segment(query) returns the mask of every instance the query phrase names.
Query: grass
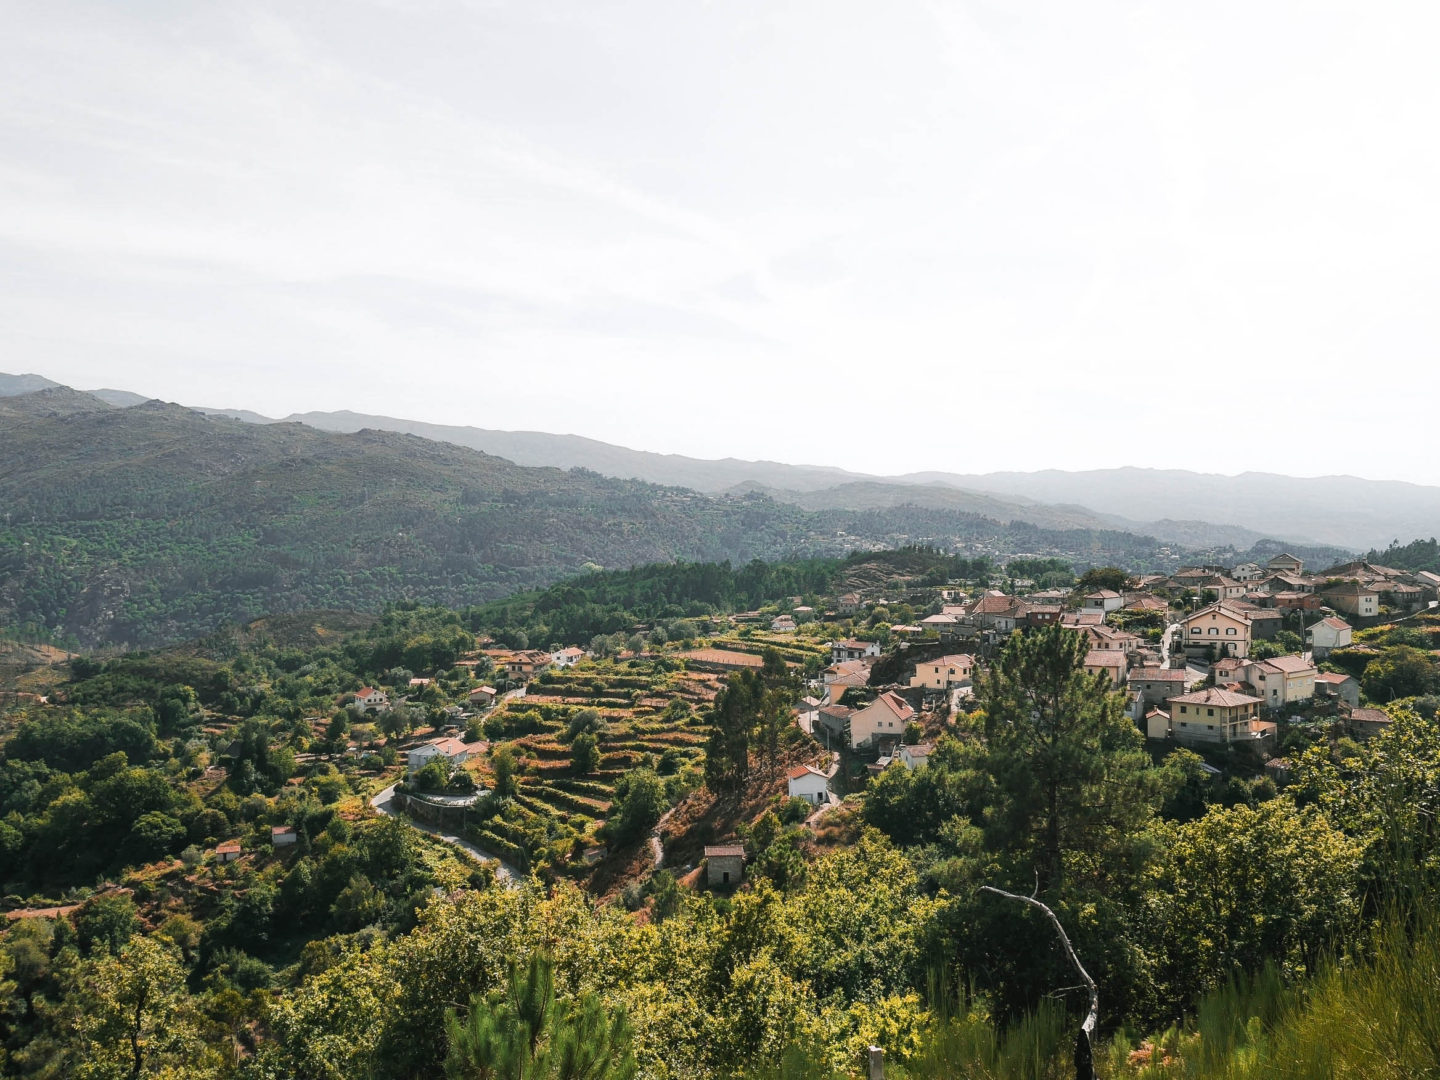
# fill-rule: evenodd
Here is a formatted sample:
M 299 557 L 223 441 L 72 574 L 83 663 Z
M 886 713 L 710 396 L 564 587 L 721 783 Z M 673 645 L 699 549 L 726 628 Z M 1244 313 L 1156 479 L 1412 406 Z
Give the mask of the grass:
M 1379 923 L 1359 962 L 1328 961 L 1312 980 L 1288 985 L 1272 966 L 1234 979 L 1206 996 L 1188 1021 L 1139 1041 L 1119 1032 L 1096 1048 L 1096 1073 L 1103 1080 L 1413 1080 L 1440 1077 L 1440 915 L 1428 907 L 1415 916 L 1392 915 Z M 886 1061 L 885 1076 L 907 1080 L 1068 1080 L 1075 1075 L 1072 1056 L 1078 1019 L 1049 1003 L 1009 1029 L 997 1029 L 980 1010 L 933 1018 L 917 1052 L 908 1062 Z M 864 1075 L 861 1066 L 837 1074 L 794 1052 L 772 1067 L 747 1074 L 753 1080 L 823 1080 Z

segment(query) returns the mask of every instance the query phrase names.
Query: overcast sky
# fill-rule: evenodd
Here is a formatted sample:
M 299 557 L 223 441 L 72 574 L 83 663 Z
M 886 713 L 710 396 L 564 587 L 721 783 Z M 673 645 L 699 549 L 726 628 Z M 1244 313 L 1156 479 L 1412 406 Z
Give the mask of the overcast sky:
M 1435 58 L 1440 6 L 1420 3 L 790 2 L 610 2 L 78 3 L 0 3 L 0 370 L 267 413 L 346 408 L 448 423 L 578 433 L 643 449 L 840 465 L 869 472 L 1154 466 L 1440 481 L 1432 431 L 1440 334 L 1440 77 Z

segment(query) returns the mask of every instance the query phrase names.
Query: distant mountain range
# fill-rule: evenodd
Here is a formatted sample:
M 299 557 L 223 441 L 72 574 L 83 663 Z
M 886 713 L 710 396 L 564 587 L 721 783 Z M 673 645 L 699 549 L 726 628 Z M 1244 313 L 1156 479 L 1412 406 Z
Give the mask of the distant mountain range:
M 1037 506 L 1055 528 L 973 512 L 1007 510 L 1002 501 L 942 490 L 943 507 L 890 503 L 887 492 L 852 492 L 851 506 L 826 505 L 825 492 L 809 493 L 810 509 L 754 491 L 709 494 L 575 469 L 524 466 L 453 443 L 371 428 L 352 433 L 328 432 L 298 422 L 247 423 L 157 401 L 134 403 L 114 390 L 91 393 L 53 385 L 0 399 L 0 626 L 58 633 L 82 645 L 156 645 L 207 632 L 223 621 L 312 609 L 374 611 L 391 602 L 413 599 L 458 606 L 490 600 L 585 571 L 683 559 L 742 562 L 924 544 L 974 555 L 1056 554 L 1079 566 L 1114 564 L 1139 569 L 1169 569 L 1195 554 L 1122 530 L 1080 527 L 1086 515 Z M 0 391 L 34 386 L 33 379 L 0 381 Z
M 831 467 L 733 459 L 710 460 L 630 449 L 578 436 L 445 425 L 344 411 L 296 413 L 279 420 L 248 411 L 211 407 L 197 410 L 254 424 L 299 423 L 324 431 L 350 433 L 368 429 L 400 432 L 471 448 L 527 467 L 586 468 L 608 477 L 634 479 L 711 494 L 755 492 L 807 509 L 873 510 L 905 505 L 978 514 L 1003 522 L 1024 522 L 1048 529 L 1105 529 L 1138 533 L 1189 547 L 1228 546 L 1243 550 L 1269 537 L 1285 543 L 1327 545 L 1358 551 L 1440 533 L 1440 487 L 1339 476 L 1306 479 L 1256 472 L 1235 476 L 1137 468 L 1068 472 L 1058 470 L 977 474 L 922 472 L 884 478 Z M 38 375 L 0 376 L 0 397 L 59 385 Z M 128 391 L 105 389 L 90 393 L 116 407 L 133 407 L 145 399 Z

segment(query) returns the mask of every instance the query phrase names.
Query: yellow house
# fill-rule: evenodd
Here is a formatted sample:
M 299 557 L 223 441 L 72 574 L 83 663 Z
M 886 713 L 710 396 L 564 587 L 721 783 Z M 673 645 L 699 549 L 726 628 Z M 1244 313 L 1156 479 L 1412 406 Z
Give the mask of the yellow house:
M 867 706 L 851 715 L 849 721 L 849 739 L 852 748 L 863 748 L 892 739 L 898 744 L 905 733 L 907 725 L 915 714 L 909 704 L 892 691 L 883 693 Z
M 1274 726 L 1259 723 L 1260 698 L 1221 689 L 1210 688 L 1197 692 L 1169 698 L 1170 728 L 1176 741 L 1211 744 L 1226 744 L 1249 741 L 1261 737 Z
M 1183 647 L 1188 655 L 1204 655 L 1213 646 L 1215 658 L 1229 657 L 1244 658 L 1248 656 L 1252 642 L 1251 619 L 1243 612 L 1222 603 L 1216 603 L 1195 612 L 1182 621 Z
M 943 691 L 972 680 L 975 662 L 974 657 L 968 654 L 955 654 L 917 663 L 915 675 L 910 679 L 910 686 L 939 691 Z

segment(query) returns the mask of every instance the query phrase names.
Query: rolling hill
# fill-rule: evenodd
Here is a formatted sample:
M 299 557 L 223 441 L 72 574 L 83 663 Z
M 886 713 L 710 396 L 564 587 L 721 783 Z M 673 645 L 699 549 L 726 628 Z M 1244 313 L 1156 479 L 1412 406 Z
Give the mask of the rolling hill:
M 711 495 L 575 470 L 524 467 L 477 451 L 394 432 L 329 433 L 299 423 L 251 424 L 155 401 L 120 409 L 90 394 L 55 386 L 0 400 L 6 438 L 0 451 L 0 626 L 52 630 L 81 645 L 163 643 L 206 632 L 221 622 L 313 608 L 371 611 L 403 598 L 464 606 L 591 569 L 684 559 L 733 562 L 927 542 L 983 554 L 1054 553 L 1086 565 L 1102 561 L 1141 567 L 1173 565 L 1179 556 L 1152 539 L 1114 530 L 1048 530 L 959 510 L 912 506 L 809 510 L 755 493 Z

